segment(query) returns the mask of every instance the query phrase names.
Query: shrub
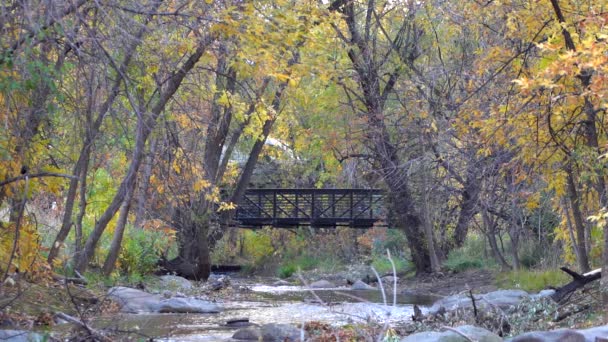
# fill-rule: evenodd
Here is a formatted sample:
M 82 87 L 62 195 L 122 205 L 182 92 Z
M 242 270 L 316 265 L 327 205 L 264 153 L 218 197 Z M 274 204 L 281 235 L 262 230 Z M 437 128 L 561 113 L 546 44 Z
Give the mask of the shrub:
M 447 260 L 443 264 L 444 267 L 449 270 L 455 272 L 461 272 L 469 269 L 489 267 L 495 266 L 494 260 L 485 256 L 484 253 L 484 242 L 483 237 L 476 235 L 470 235 L 467 239 L 462 247 L 451 251 L 448 256 Z
M 390 262 L 386 255 L 378 255 L 373 257 L 372 265 L 380 275 L 388 274 L 392 274 L 393 270 Z M 407 272 L 412 269 L 412 265 L 410 261 L 400 257 L 391 256 L 394 262 L 397 274 L 402 274 Z
M 135 277 L 147 274 L 155 271 L 161 254 L 166 250 L 168 246 L 172 244 L 174 239 L 173 234 L 162 230 L 135 229 L 129 226 L 123 239 L 122 248 L 118 260 L 118 268 L 123 272 Z
M 389 229 L 385 227 L 380 227 L 376 226 L 368 230 L 357 238 L 357 241 L 362 248 L 372 253 L 379 254 L 384 254 L 388 248 L 394 254 L 400 254 L 407 245 L 407 239 L 402 231 L 395 229 Z
M 272 242 L 272 238 L 265 229 L 261 231 L 248 231 L 244 232 L 243 247 L 245 255 L 249 260 L 249 264 L 255 268 L 264 263 L 275 251 Z
M 293 264 L 286 264 L 288 265 L 283 265 L 278 268 L 277 272 L 277 276 L 282 279 L 287 278 L 291 276 L 297 271 L 297 267 Z
M 519 251 L 519 258 L 521 265 L 527 268 L 533 268 L 538 266 L 543 259 L 548 249 L 546 248 L 542 248 L 536 240 L 532 239 L 525 239 L 520 243 L 518 251 Z
M 519 288 L 531 292 L 536 292 L 549 287 L 550 286 L 558 286 L 566 283 L 571 279 L 565 273 L 558 270 L 547 270 L 541 271 L 522 270 L 518 271 L 513 271 L 500 273 L 496 279 L 497 286 L 503 288 Z
M 281 278 L 288 278 L 300 269 L 301 270 L 308 270 L 313 269 L 327 262 L 323 259 L 322 259 L 308 255 L 301 255 L 285 261 L 277 270 L 277 275 Z

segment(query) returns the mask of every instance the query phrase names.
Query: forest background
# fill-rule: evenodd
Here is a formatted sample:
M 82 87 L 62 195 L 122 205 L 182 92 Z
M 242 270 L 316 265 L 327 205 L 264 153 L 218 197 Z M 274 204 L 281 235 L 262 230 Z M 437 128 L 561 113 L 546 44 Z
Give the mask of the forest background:
M 606 180 L 608 35 L 608 5 L 603 1 L 374 1 L 159 1 L 29 0 L 0 4 L 0 210 L 0 268 L 2 280 L 19 271 L 33 280 L 45 278 L 51 270 L 65 272 L 97 271 L 107 276 L 141 276 L 154 271 L 163 256 L 165 265 L 191 278 L 207 279 L 212 263 L 244 263 L 262 270 L 274 259 L 279 273 L 287 276 L 298 267 L 333 265 L 356 259 L 381 264 L 384 251 L 391 248 L 402 269 L 423 273 L 487 266 L 516 271 L 528 267 L 549 268 L 569 264 L 582 272 L 608 264 L 608 236 Z M 265 229 L 255 232 L 230 228 L 235 207 L 248 187 L 382 188 L 387 196 L 387 229 L 318 231 Z

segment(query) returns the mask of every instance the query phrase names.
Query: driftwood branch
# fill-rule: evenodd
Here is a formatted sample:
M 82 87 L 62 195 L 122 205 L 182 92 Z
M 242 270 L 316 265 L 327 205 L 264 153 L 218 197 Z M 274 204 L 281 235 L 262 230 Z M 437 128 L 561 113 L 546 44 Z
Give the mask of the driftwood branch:
M 49 172 L 39 172 L 41 173 L 31 174 L 26 174 L 0 181 L 0 187 L 2 187 L 8 184 L 22 180 L 27 178 L 32 179 L 32 178 L 53 177 L 67 178 L 74 179 L 78 179 L 78 177 L 73 175 L 59 173 Z
M 559 288 L 557 288 L 555 293 L 550 297 L 556 302 L 562 302 L 566 298 L 573 292 L 589 283 L 601 278 L 601 268 L 582 274 L 580 274 L 565 267 L 559 268 L 564 272 L 570 275 L 573 279 L 571 282 Z
M 93 337 L 97 340 L 111 342 L 112 340 L 103 334 L 103 332 L 94 329 L 80 319 L 74 317 L 69 315 L 62 312 L 56 313 L 56 317 L 66 321 L 75 325 L 87 331 L 91 337 Z

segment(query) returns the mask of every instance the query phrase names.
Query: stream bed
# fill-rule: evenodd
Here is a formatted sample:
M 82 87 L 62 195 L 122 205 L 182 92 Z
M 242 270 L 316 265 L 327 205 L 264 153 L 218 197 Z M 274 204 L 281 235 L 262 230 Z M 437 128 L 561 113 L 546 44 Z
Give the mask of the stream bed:
M 220 314 L 119 314 L 108 317 L 100 317 L 95 320 L 94 326 L 101 329 L 117 329 L 123 331 L 136 331 L 142 335 L 165 341 L 234 341 L 230 338 L 239 327 L 228 327 L 225 323 L 230 320 L 246 318 L 253 324 L 282 323 L 300 324 L 309 321 L 318 321 L 337 325 L 374 320 L 381 322 L 389 321 L 393 322 L 410 320 L 413 313 L 413 303 L 423 306 L 432 304 L 436 297 L 415 295 L 396 295 L 397 304 L 393 306 L 393 293 L 386 293 L 388 305 L 384 305 L 384 298 L 380 290 L 365 290 L 355 291 L 348 288 L 317 289 L 313 291 L 301 286 L 271 286 L 257 283 L 245 285 L 250 290 L 218 302 L 224 308 Z

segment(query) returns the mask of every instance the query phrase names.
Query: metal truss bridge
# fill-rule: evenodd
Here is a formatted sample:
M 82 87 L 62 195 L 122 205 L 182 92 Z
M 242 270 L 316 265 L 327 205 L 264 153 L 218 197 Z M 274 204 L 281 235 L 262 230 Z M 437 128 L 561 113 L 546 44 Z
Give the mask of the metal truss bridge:
M 238 205 L 235 219 L 240 227 L 247 228 L 260 228 L 264 226 L 270 226 L 278 228 L 288 228 L 302 226 L 325 228 L 344 226 L 354 228 L 369 228 L 384 218 L 384 198 L 381 190 L 375 189 L 251 189 L 246 191 L 245 195 Z

